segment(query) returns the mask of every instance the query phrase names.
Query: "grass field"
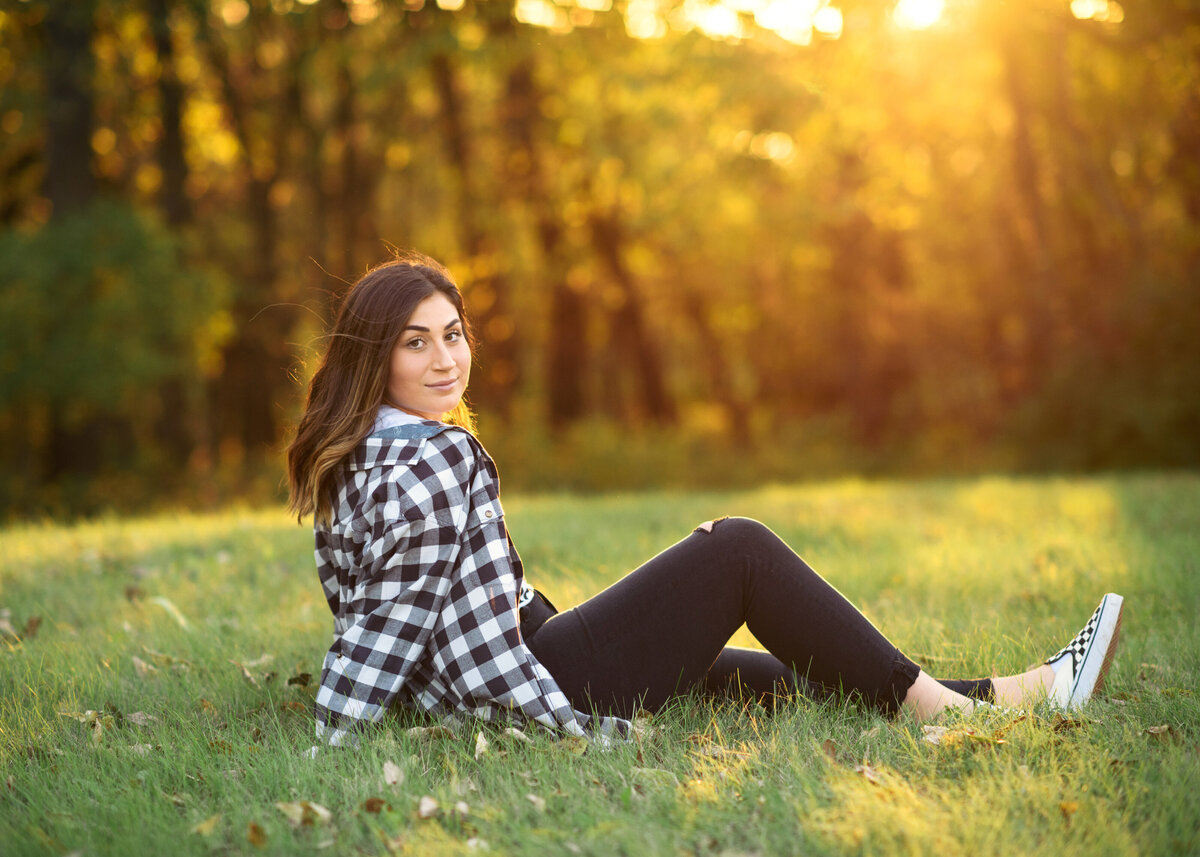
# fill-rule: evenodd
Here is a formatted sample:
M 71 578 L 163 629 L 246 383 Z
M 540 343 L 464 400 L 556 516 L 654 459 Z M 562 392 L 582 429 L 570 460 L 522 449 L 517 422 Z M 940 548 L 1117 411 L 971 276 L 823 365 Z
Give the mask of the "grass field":
M 1117 590 L 1128 598 L 1122 644 L 1106 693 L 1077 717 L 992 715 L 956 722 L 936 746 L 915 723 L 889 721 L 845 703 L 796 701 L 775 712 L 690 698 L 650 719 L 640 740 L 603 753 L 530 732 L 531 743 L 465 722 L 454 735 L 398 723 L 369 737 L 360 749 L 305 754 L 313 742 L 310 701 L 331 624 L 312 569 L 310 532 L 274 510 L 0 529 L 0 848 L 8 855 L 263 854 L 714 854 L 1197 854 L 1200 850 L 1200 475 L 829 483 L 735 493 L 506 498 L 508 521 L 532 581 L 562 607 L 580 600 L 712 516 L 741 513 L 768 523 L 934 675 L 968 676 L 1020 669 L 1054 651 L 1076 631 L 1103 592 Z M 429 819 L 418 811 L 423 796 L 438 802 Z

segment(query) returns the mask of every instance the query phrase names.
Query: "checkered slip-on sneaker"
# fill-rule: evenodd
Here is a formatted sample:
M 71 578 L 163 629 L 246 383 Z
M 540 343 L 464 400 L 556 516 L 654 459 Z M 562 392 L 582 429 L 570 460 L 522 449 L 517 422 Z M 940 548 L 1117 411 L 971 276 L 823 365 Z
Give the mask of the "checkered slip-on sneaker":
M 1104 681 L 1117 647 L 1123 614 L 1123 597 L 1109 592 L 1103 598 L 1088 622 L 1070 643 L 1045 662 L 1055 668 L 1055 679 L 1049 694 L 1049 703 L 1064 709 L 1077 708 L 1087 702 L 1093 693 L 1103 688 Z

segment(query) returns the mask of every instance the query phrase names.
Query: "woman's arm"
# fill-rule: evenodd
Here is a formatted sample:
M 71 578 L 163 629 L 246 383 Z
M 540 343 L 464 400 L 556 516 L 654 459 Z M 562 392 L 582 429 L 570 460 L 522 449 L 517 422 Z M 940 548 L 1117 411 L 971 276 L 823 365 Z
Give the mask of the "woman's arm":
M 354 590 L 352 608 L 356 620 L 339 635 L 326 656 L 315 706 L 318 736 L 335 745 L 343 743 L 347 733 L 360 723 L 380 720 L 427 651 L 429 640 L 450 587 L 450 581 L 460 548 L 455 527 L 438 514 L 416 521 L 400 518 L 378 533 L 390 549 L 373 574 L 358 582 Z

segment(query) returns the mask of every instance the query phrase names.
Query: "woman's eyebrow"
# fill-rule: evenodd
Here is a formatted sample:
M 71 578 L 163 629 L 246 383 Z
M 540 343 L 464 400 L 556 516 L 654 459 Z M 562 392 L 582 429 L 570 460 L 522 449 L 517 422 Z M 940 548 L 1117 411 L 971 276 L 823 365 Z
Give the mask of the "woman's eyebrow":
M 409 325 L 404 328 L 405 331 L 411 330 L 428 333 L 431 330 L 427 327 L 416 325 Z M 444 330 L 448 330 L 457 325 L 461 325 L 461 319 L 456 317 L 456 318 L 449 322 L 444 326 Z

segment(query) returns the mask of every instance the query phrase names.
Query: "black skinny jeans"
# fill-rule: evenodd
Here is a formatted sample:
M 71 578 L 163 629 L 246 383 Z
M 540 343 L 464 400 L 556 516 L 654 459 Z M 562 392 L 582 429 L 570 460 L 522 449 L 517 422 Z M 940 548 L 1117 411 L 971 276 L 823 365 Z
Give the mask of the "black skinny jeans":
M 709 533 L 701 528 L 584 603 L 552 617 L 525 640 L 536 657 L 547 667 L 576 709 L 630 716 L 640 707 L 656 711 L 674 695 L 695 688 L 724 696 L 752 694 L 765 701 L 795 691 L 818 697 L 839 689 L 884 712 L 895 713 L 920 671 L 855 608 L 762 523 L 744 518 L 717 519 Z M 991 696 L 991 681 L 942 681 L 956 691 L 981 699 Z M 743 622 L 768 652 L 725 646 Z

